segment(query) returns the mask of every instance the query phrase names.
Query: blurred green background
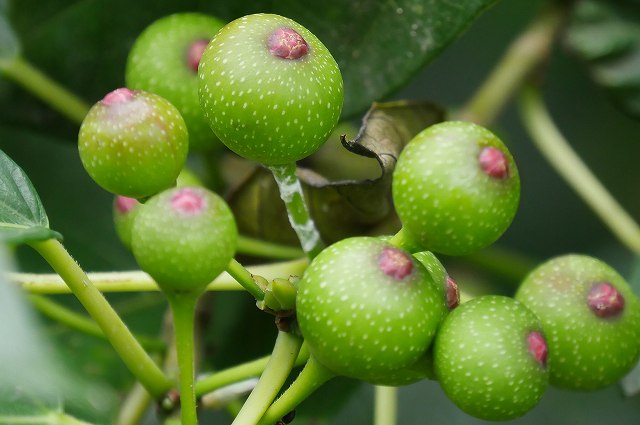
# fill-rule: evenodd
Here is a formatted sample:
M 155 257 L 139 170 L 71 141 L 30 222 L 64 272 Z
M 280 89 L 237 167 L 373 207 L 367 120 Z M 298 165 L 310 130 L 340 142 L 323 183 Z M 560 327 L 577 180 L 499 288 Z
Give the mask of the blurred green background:
M 133 257 L 119 244 L 111 223 L 111 195 L 98 188 L 83 171 L 76 148 L 77 127 L 12 83 L 0 77 L 0 147 L 24 169 L 39 192 L 53 228 L 64 235 L 66 247 L 87 271 L 135 269 Z M 24 57 L 92 103 L 114 88 L 123 85 L 126 54 L 137 34 L 154 19 L 173 12 L 189 10 L 222 11 L 223 17 L 231 17 L 241 9 L 235 2 L 173 1 L 142 2 L 83 0 L 0 1 L 22 41 Z M 537 261 L 570 251 L 595 255 L 614 265 L 624 276 L 631 276 L 636 258 L 624 248 L 546 163 L 528 139 L 513 102 L 492 127 L 509 146 L 519 166 L 522 182 L 522 204 L 513 224 L 496 246 Z M 640 124 L 611 105 L 606 93 L 591 80 L 582 63 L 558 43 L 544 72 L 543 94 L 561 130 L 589 166 L 632 215 L 640 220 L 640 199 L 637 188 L 640 178 Z M 483 15 L 456 41 L 390 99 L 423 99 L 454 109 L 464 104 L 495 64 L 511 41 L 528 23 L 544 2 L 527 0 L 499 1 Z M 260 314 L 244 294 L 219 294 L 211 301 L 213 318 L 206 339 L 221 367 L 269 352 L 275 332 L 268 318 Z M 640 424 L 640 401 L 636 398 L 624 398 L 617 386 L 593 393 L 573 393 L 550 389 L 540 405 L 525 417 L 508 423 L 521 424 Z M 65 363 L 74 366 L 79 375 L 107 382 L 110 387 L 124 391 L 132 381 L 107 344 L 69 331 L 45 320 L 41 321 Z M 466 416 L 452 405 L 434 382 L 424 382 L 400 389 L 399 424 L 449 425 L 486 423 Z M 337 408 L 337 416 L 326 420 L 327 424 L 371 424 L 372 412 L 372 387 L 341 380 L 319 397 L 311 398 L 307 405 L 330 415 Z M 151 335 L 160 331 L 164 301 L 156 294 L 110 296 L 134 330 Z M 445 259 L 453 276 L 458 272 L 461 285 L 492 284 L 494 277 L 458 260 Z M 18 267 L 30 271 L 48 271 L 48 267 L 27 249 L 17 248 Z M 91 420 L 102 421 L 109 415 L 102 410 L 80 405 L 76 411 Z M 58 297 L 68 305 L 79 309 L 72 297 Z M 105 397 L 106 406 L 116 407 L 118 399 Z M 509 292 L 517 282 L 506 282 L 511 285 L 494 289 Z M 92 41 L 74 47 L 74 39 Z M 0 399 L 0 414 L 9 401 Z M 10 321 L 3 308 L 0 317 Z

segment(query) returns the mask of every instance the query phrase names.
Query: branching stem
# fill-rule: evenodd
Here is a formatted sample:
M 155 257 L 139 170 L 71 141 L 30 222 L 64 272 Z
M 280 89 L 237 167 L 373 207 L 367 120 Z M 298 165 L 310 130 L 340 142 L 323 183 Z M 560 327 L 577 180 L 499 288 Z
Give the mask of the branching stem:
M 92 283 L 81 268 L 58 241 L 52 239 L 45 241 L 33 242 L 29 243 L 51 266 L 61 277 L 105 334 L 107 338 L 128 368 L 154 398 L 158 399 L 173 387 L 172 383 L 146 352 L 102 294 Z
M 256 425 L 271 403 L 275 398 L 292 370 L 294 363 L 302 344 L 302 338 L 292 334 L 280 331 L 277 338 L 273 351 L 268 363 L 257 384 L 233 422 L 232 425 Z

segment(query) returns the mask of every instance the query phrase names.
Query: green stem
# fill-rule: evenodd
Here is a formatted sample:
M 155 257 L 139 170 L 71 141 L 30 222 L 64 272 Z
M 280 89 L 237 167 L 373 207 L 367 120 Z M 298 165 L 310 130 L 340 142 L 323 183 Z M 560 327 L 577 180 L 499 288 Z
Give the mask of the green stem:
M 147 391 L 137 382 L 136 382 L 123 402 L 116 419 L 113 425 L 137 425 L 141 423 L 148 408 L 151 403 L 151 399 Z
M 375 386 L 375 395 L 374 418 L 374 425 L 396 425 L 397 421 L 397 399 L 398 391 L 397 387 L 379 386 Z
M 556 34 L 564 19 L 565 11 L 555 4 L 545 9 L 521 35 L 513 41 L 496 67 L 470 100 L 458 113 L 456 118 L 475 122 L 481 125 L 486 125 L 492 122 L 500 113 L 509 100 L 530 75 L 548 56 Z
M 285 204 L 291 225 L 299 239 L 303 250 L 311 260 L 320 253 L 323 247 L 323 242 L 312 218 L 310 217 L 300 182 L 296 174 L 296 163 L 282 165 L 269 167 L 273 175 L 278 186 L 281 198 Z
M 10 415 L 6 416 L 0 416 L 0 424 L 13 425 L 26 425 L 30 424 L 37 425 L 91 425 L 89 422 L 82 421 L 64 413 L 65 412 L 50 412 L 50 413 L 38 416 L 14 416 Z
M 27 61 L 21 57 L 17 57 L 0 69 L 5 75 L 16 83 L 36 96 L 56 110 L 71 120 L 79 124 L 81 124 L 90 107 L 83 101 L 33 66 Z
M 51 266 L 61 277 L 105 334 L 107 338 L 128 368 L 154 398 L 158 399 L 174 386 L 142 347 L 100 291 L 95 288 L 85 273 L 57 240 L 48 240 L 29 243 Z
M 271 357 L 272 356 L 268 355 L 258 359 L 238 365 L 232 367 L 221 371 L 215 372 L 210 375 L 198 380 L 195 385 L 195 392 L 198 397 L 228 385 L 258 376 L 263 373 Z M 299 366 L 305 363 L 309 357 L 309 352 L 305 343 L 303 344 L 293 366 Z
M 389 243 L 397 247 L 409 252 L 414 253 L 418 251 L 418 249 L 408 236 L 403 227 L 399 231 L 388 240 Z
M 640 227 L 599 181 L 574 151 L 555 125 L 538 91 L 532 87 L 528 87 L 523 91 L 520 104 L 523 121 L 532 139 L 540 151 L 554 168 L 610 229 L 618 239 L 637 255 L 640 254 Z
M 255 425 L 265 412 L 277 395 L 292 370 L 294 363 L 302 344 L 302 338 L 292 334 L 280 331 L 277 338 L 272 354 L 264 371 L 261 376 L 259 381 L 233 422 L 232 425 Z
M 40 295 L 31 294 L 28 297 L 32 305 L 43 314 L 52 319 L 67 326 L 72 329 L 103 339 L 107 339 L 105 334 L 99 326 L 94 321 L 59 304 L 52 300 Z M 161 352 L 166 349 L 164 342 L 146 336 L 134 335 L 143 347 L 151 351 Z
M 227 266 L 226 271 L 233 278 L 244 288 L 259 301 L 264 299 L 265 294 L 263 290 L 255 281 L 252 274 L 236 260 L 232 259 Z
M 242 254 L 260 257 L 285 260 L 288 259 L 295 259 L 304 256 L 304 252 L 298 248 L 269 242 L 251 238 L 244 236 L 239 236 L 238 241 L 237 252 Z
M 299 375 L 286 391 L 272 404 L 258 423 L 258 425 L 273 425 L 291 411 L 295 409 L 299 404 L 322 385 L 335 376 L 335 374 L 327 369 L 312 356 L 311 357 Z
M 89 278 L 100 292 L 136 292 L 159 291 L 158 287 L 148 274 L 140 271 L 123 272 L 89 273 Z M 6 273 L 8 280 L 15 283 L 30 293 L 39 294 L 67 294 L 72 292 L 58 274 Z M 261 276 L 268 280 L 272 280 L 279 277 L 290 275 L 301 275 L 308 265 L 307 258 L 302 259 L 247 267 L 250 273 Z M 223 273 L 206 287 L 208 291 L 239 291 L 245 289 L 227 273 Z
M 181 415 L 182 425 L 197 425 L 197 419 L 196 400 L 194 388 L 195 375 L 194 352 L 195 348 L 194 343 L 194 330 L 195 312 L 198 296 L 198 294 L 188 293 L 177 293 L 175 294 L 167 294 L 172 311 L 178 363 Z

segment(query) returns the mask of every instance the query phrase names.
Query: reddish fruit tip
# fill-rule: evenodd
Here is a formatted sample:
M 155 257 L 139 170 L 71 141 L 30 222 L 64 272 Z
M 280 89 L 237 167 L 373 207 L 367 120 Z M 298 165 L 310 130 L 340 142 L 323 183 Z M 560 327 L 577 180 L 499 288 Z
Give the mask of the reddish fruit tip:
M 119 88 L 114 90 L 109 93 L 102 99 L 102 103 L 107 106 L 119 103 L 122 103 L 127 101 L 134 97 L 135 93 L 131 90 L 127 88 Z
M 138 205 L 138 201 L 133 198 L 122 196 L 116 196 L 115 203 L 116 208 L 117 212 L 124 215 L 130 211 Z
M 500 149 L 493 147 L 486 147 L 480 152 L 479 159 L 480 165 L 484 173 L 493 178 L 503 179 L 509 176 L 509 163 L 504 153 Z
M 210 40 L 205 39 L 201 39 L 193 42 L 189 47 L 187 53 L 187 64 L 194 73 L 198 73 L 198 67 L 202 56 Z
M 180 188 L 172 196 L 170 200 L 171 206 L 177 211 L 184 214 L 191 215 L 197 214 L 205 208 L 205 199 L 197 192 L 190 188 Z
M 458 306 L 460 301 L 460 295 L 458 286 L 454 279 L 448 276 L 447 275 L 446 286 L 447 284 L 446 291 L 446 297 L 447 303 L 449 310 L 452 310 Z
M 384 247 L 379 257 L 378 262 L 380 269 L 388 276 L 397 279 L 403 279 L 413 271 L 413 263 L 409 254 L 397 248 L 391 247 Z
M 546 367 L 547 358 L 548 354 L 548 349 L 546 341 L 543 335 L 536 331 L 531 331 L 527 336 L 527 346 L 528 350 L 531 354 L 537 363 L 544 367 Z
M 293 60 L 298 59 L 306 55 L 309 50 L 308 44 L 300 34 L 291 28 L 278 28 L 272 32 L 268 39 L 268 47 L 271 54 L 280 58 Z
M 609 282 L 601 282 L 593 285 L 589 292 L 587 299 L 589 308 L 597 317 L 606 318 L 616 316 L 622 312 L 625 304 L 623 295 Z

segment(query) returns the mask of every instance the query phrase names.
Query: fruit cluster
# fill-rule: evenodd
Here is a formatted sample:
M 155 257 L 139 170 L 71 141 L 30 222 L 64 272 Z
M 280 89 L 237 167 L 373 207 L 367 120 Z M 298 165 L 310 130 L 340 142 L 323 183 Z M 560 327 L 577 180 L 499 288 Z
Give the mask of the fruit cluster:
M 354 237 L 332 244 L 313 259 L 299 282 L 295 308 L 298 325 L 314 359 L 333 373 L 383 385 L 402 385 L 426 378 L 437 379 L 448 396 L 465 412 L 484 419 L 505 420 L 523 415 L 539 402 L 548 384 L 576 390 L 594 390 L 617 381 L 635 364 L 640 353 L 640 303 L 622 277 L 598 259 L 575 255 L 557 258 L 541 265 L 526 278 L 514 298 L 486 295 L 459 305 L 459 290 L 434 253 L 463 256 L 497 241 L 513 220 L 519 203 L 520 183 L 517 167 L 506 146 L 493 133 L 473 123 L 453 121 L 433 125 L 417 135 L 402 151 L 393 174 L 392 196 L 403 229 L 392 237 Z M 121 197 L 115 202 L 116 223 L 125 244 L 131 247 L 138 262 L 168 294 L 201 290 L 233 259 L 237 232 L 232 215 L 221 197 L 199 186 L 172 188 L 184 164 L 188 146 L 200 148 L 213 138 L 200 122 L 206 122 L 223 144 L 243 157 L 274 167 L 305 158 L 322 144 L 339 120 L 344 92 L 338 66 L 322 43 L 300 24 L 276 15 L 249 15 L 223 27 L 215 19 L 191 14 L 164 19 L 146 30 L 132 51 L 126 77 L 131 89 L 117 89 L 95 105 L 83 123 L 79 138 L 80 154 L 87 171 L 102 187 L 119 195 L 142 199 L 145 203 Z

